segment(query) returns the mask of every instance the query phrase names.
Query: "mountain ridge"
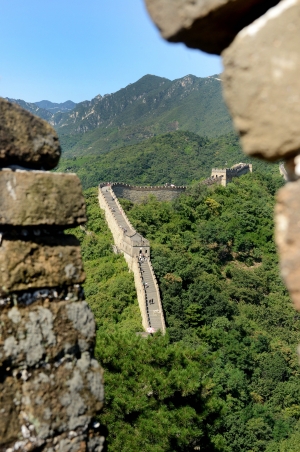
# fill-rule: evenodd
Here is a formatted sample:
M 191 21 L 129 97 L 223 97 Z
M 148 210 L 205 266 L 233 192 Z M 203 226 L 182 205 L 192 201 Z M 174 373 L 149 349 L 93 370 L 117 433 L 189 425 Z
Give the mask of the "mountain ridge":
M 38 102 L 33 103 L 39 107 L 54 113 L 61 112 L 59 111 L 65 112 L 69 111 L 75 108 L 77 104 L 74 102 L 70 100 L 60 103 L 55 103 L 47 100 L 43 100 Z
M 233 130 L 232 122 L 222 97 L 221 81 L 219 73 L 202 79 L 190 74 L 174 80 L 149 74 L 113 93 L 103 95 L 99 94 L 92 99 L 78 103 L 72 110 L 56 112 L 41 107 L 52 106 L 43 100 L 37 105 L 18 100 L 20 105 L 45 119 L 56 128 L 61 142 L 64 155 L 68 158 L 85 154 L 97 155 L 124 146 L 137 143 L 149 138 L 162 134 L 178 130 L 186 130 L 204 136 L 214 137 L 229 133 Z
M 134 144 L 157 135 L 177 130 L 187 130 L 202 136 L 219 136 L 231 132 L 233 128 L 231 119 L 223 99 L 220 78 L 215 76 L 200 78 L 190 75 L 172 81 L 154 76 L 149 75 L 115 93 L 78 104 L 74 110 L 56 119 L 55 127 L 58 132 L 66 157 L 79 156 L 83 153 L 96 154 L 105 153 L 113 149 L 130 144 Z M 75 141 L 73 135 L 77 135 Z

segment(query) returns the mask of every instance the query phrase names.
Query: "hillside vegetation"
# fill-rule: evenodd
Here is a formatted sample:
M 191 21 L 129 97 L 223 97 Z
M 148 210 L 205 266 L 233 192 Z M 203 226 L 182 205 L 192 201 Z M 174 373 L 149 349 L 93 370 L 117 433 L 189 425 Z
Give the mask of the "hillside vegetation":
M 232 131 L 232 122 L 222 97 L 221 81 L 216 77 L 200 78 L 190 75 L 174 81 L 151 75 L 146 75 L 136 82 L 112 94 L 101 96 L 97 96 L 91 101 L 86 101 L 78 104 L 72 112 L 55 116 L 55 124 L 63 147 L 63 151 L 66 157 L 93 154 L 105 153 L 112 149 L 129 144 L 134 144 L 159 134 L 177 130 L 185 130 L 211 137 L 221 135 Z M 74 143 L 74 134 L 78 138 Z
M 188 192 L 172 203 L 161 203 L 152 198 L 138 207 L 125 200 L 123 205 L 136 228 L 151 241 L 153 266 L 159 281 L 168 332 L 164 338 L 157 334 L 147 340 L 135 335 L 141 330 L 140 317 L 132 278 L 122 257 L 113 254 L 111 249 L 112 239 L 98 206 L 95 188 L 86 192 L 89 213 L 88 234 L 80 229 L 77 233 L 82 243 L 83 255 L 88 278 L 85 287 L 87 299 L 95 314 L 97 323 L 97 338 L 96 355 L 105 370 L 107 403 L 100 417 L 102 428 L 108 427 L 108 450 L 131 452 L 217 451 L 232 452 L 298 452 L 300 436 L 300 391 L 299 368 L 295 351 L 300 338 L 300 319 L 291 306 L 287 292 L 279 278 L 276 252 L 273 240 L 273 211 L 275 190 L 283 183 L 279 176 L 257 172 L 235 180 L 225 188 L 221 186 L 207 187 L 194 183 Z
M 278 165 L 269 165 L 257 160 L 250 159 L 242 153 L 238 138 L 234 133 L 214 138 L 201 137 L 195 133 L 178 131 L 148 139 L 140 143 L 113 150 L 106 154 L 95 156 L 85 156 L 69 159 L 62 159 L 57 171 L 76 172 L 80 178 L 85 189 L 99 184 L 104 181 L 123 182 L 140 185 L 161 185 L 169 182 L 178 185 L 186 185 L 196 180 L 209 177 L 212 167 L 229 167 L 238 162 L 252 162 L 255 170 L 259 169 L 269 172 L 278 171 Z

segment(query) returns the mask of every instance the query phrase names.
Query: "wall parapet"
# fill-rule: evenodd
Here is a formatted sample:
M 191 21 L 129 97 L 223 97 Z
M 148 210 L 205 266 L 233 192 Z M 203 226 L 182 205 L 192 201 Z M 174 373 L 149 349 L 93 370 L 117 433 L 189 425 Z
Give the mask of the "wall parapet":
M 174 190 L 174 191 L 179 189 L 184 191 L 187 187 L 183 185 L 182 186 L 178 186 L 171 184 L 167 184 L 159 186 L 136 186 L 120 182 L 115 182 L 110 184 L 112 187 L 116 186 L 120 186 L 128 188 L 135 189 L 133 190 L 147 191 L 150 189 L 155 191 L 156 190 L 162 190 L 160 189 L 169 190 Z
M 128 199 L 132 202 L 137 203 L 143 202 L 149 195 L 153 195 L 160 201 L 171 201 L 177 198 L 182 193 L 186 190 L 187 186 L 176 186 L 172 184 L 167 184 L 159 186 L 137 186 L 128 184 L 121 182 L 108 182 L 102 183 L 98 187 L 102 188 L 108 185 L 115 193 L 116 197 Z
M 157 186 L 141 186 L 128 184 L 121 182 L 103 182 L 99 184 L 99 188 L 104 188 L 102 187 L 108 186 L 112 188 L 114 187 L 118 187 L 118 186 L 134 190 L 145 191 L 154 190 L 152 191 L 163 190 L 172 190 L 170 191 L 180 190 L 185 191 L 188 187 L 183 185 L 181 186 L 177 186 L 172 184 L 168 184 Z

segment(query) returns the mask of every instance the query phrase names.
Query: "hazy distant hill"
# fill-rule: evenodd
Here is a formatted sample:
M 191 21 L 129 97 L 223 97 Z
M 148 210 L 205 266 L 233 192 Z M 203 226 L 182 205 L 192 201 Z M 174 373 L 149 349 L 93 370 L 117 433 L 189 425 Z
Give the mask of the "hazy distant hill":
M 34 103 L 30 103 L 23 100 L 18 99 L 6 98 L 9 102 L 15 103 L 19 105 L 26 110 L 48 121 L 49 122 L 51 122 L 53 118 L 53 113 L 52 113 L 45 109 L 40 107 Z
M 18 99 L 6 98 L 9 102 L 16 103 L 23 108 L 53 124 L 55 122 L 54 117 L 55 113 L 68 112 L 73 109 L 77 104 L 69 100 L 63 103 L 53 103 L 49 101 L 45 100 L 38 102 L 33 103 L 27 102 L 23 100 Z
M 67 101 L 62 103 L 54 103 L 47 100 L 41 100 L 43 101 L 35 102 L 35 106 L 36 105 L 41 108 L 49 111 L 52 113 L 63 112 L 67 112 L 72 110 L 76 107 L 76 103 L 70 100 Z

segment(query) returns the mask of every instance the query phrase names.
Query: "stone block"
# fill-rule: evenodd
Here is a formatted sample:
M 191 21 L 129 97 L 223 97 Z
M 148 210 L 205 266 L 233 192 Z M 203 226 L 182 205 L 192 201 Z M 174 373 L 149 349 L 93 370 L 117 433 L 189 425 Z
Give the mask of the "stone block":
M 2 409 L 9 417 L 4 415 L 0 416 L 0 450 L 43 451 L 80 451 L 84 452 L 88 450 L 101 451 L 104 439 L 93 426 L 92 419 L 103 406 L 103 385 L 102 370 L 96 360 L 91 358 L 90 353 L 83 353 L 80 358 L 70 355 L 65 361 L 58 365 L 47 364 L 27 370 L 23 370 L 21 378 L 13 371 L 12 376 L 8 376 L 5 370 L 1 369 L 4 378 L 0 382 L 0 396 L 3 401 Z M 86 444 L 96 447 L 87 449 Z
M 172 42 L 184 42 L 188 47 L 197 48 L 210 53 L 220 54 L 229 45 L 240 30 L 251 23 L 263 14 L 271 7 L 277 4 L 279 0 L 196 0 L 192 1 L 188 0 L 145 0 L 149 12 L 164 38 Z
M 92 355 L 95 337 L 95 322 L 92 312 L 85 301 L 73 302 L 66 300 L 50 300 L 46 298 L 38 301 L 29 306 L 4 307 L 0 312 L 0 399 L 2 414 L 0 418 L 0 450 L 49 451 L 56 450 L 62 452 L 69 450 L 85 452 L 91 450 L 101 452 L 104 440 L 100 432 L 100 424 L 92 421 L 103 404 L 103 371 Z
M 96 360 L 92 359 L 88 353 L 84 353 L 79 360 L 71 359 L 66 361 L 59 366 L 48 366 L 49 368 L 33 371 L 30 377 L 23 385 L 23 396 L 24 410 L 28 415 L 29 419 L 34 420 L 40 420 L 36 424 L 36 431 L 37 437 L 45 439 L 50 436 L 52 431 L 62 430 L 73 431 L 79 428 L 84 429 L 90 424 L 92 416 L 102 407 L 103 397 L 102 371 Z
M 18 433 L 20 430 L 19 420 L 18 417 L 19 411 L 16 407 L 16 400 L 19 387 L 18 383 L 11 375 L 7 375 L 4 379 L 4 372 L 1 372 L 1 366 L 0 369 L 1 374 L 0 385 L 0 405 L 1 409 L 0 424 L 0 451 L 2 446 L 8 444 L 18 439 Z
M 58 163 L 61 151 L 57 135 L 55 131 L 50 124 L 23 109 L 18 105 L 7 101 L 4 99 L 0 98 L 0 166 L 19 165 L 24 167 L 40 169 L 53 169 Z
M 85 203 L 79 178 L 74 174 L 52 173 L 48 173 L 41 171 L 12 170 L 7 168 L 0 170 L 0 225 L 21 226 L 40 226 L 44 225 L 51 226 L 55 225 L 69 227 L 76 226 L 86 221 L 86 214 Z
M 280 260 L 281 274 L 290 293 L 293 302 L 297 310 L 300 310 L 300 249 L 299 245 L 300 241 L 300 179 L 299 181 L 287 183 L 284 187 L 279 190 L 277 197 L 277 204 L 275 210 L 275 221 L 276 225 L 275 232 L 275 237 L 280 256 Z
M 247 154 L 271 161 L 296 155 L 300 148 L 300 136 L 299 132 L 300 114 L 300 55 L 299 51 L 300 33 L 300 0 L 283 0 L 254 23 L 241 31 L 228 49 L 223 52 L 225 69 L 223 77 L 225 99 L 233 117 L 234 123 L 241 136 L 243 149 Z
M 8 363 L 11 368 L 28 369 L 45 362 L 59 365 L 64 361 L 66 356 L 74 354 L 79 356 L 83 353 L 92 351 L 95 338 L 95 322 L 92 312 L 85 301 L 71 302 L 67 300 L 53 300 L 45 299 L 28 306 L 17 306 L 0 310 L 0 367 Z M 22 370 L 20 370 L 18 378 L 22 378 Z
M 28 237 L 21 240 L 17 239 L 13 236 L 5 234 L 0 247 L 0 293 L 4 294 L 15 291 L 27 290 L 33 288 L 53 287 L 81 283 L 85 280 L 85 275 L 83 270 L 79 242 L 74 236 L 61 234 L 56 236 Z

